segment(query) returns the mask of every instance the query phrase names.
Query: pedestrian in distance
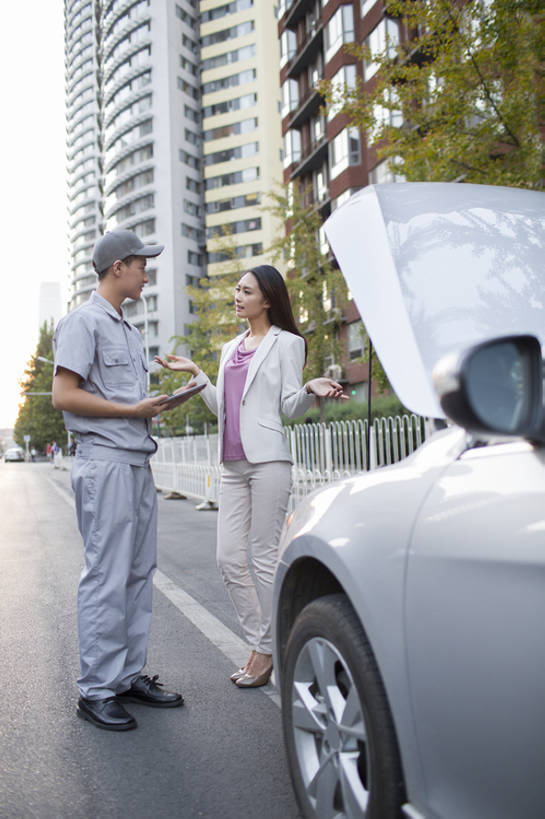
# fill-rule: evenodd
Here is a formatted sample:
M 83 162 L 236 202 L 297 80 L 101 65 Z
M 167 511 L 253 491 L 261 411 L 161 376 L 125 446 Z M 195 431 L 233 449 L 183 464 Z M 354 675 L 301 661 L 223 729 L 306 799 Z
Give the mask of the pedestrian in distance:
M 283 433 L 281 413 L 291 418 L 303 415 L 312 405 L 316 397 L 344 399 L 342 385 L 329 378 L 317 378 L 301 384 L 306 356 L 306 342 L 297 328 L 284 279 L 276 268 L 261 264 L 242 275 L 235 289 L 235 307 L 237 318 L 248 322 L 248 329 L 226 344 L 222 350 L 216 386 L 189 358 L 171 355 L 165 360 L 156 357 L 156 361 L 171 370 L 191 373 L 194 378 L 188 386 L 205 385 L 201 395 L 207 405 L 218 417 L 219 456 L 222 466 L 217 535 L 217 563 L 243 632 L 251 650 L 246 664 L 231 675 L 231 680 L 240 688 L 258 687 L 267 684 L 272 671 L 272 639 L 271 628 L 273 580 L 278 558 L 279 540 L 286 513 L 291 487 L 292 458 Z
M 140 331 L 126 320 L 121 305 L 126 298 L 140 299 L 143 287 L 147 284 L 146 259 L 161 254 L 163 245 L 144 245 L 137 235 L 124 229 L 107 233 L 94 245 L 93 262 L 99 284 L 88 301 L 60 320 L 54 336 L 55 362 L 52 395 L 54 408 L 63 410 L 66 428 L 75 435 L 77 450 L 71 474 L 79 528 L 84 542 L 85 562 L 78 589 L 78 627 L 81 670 L 77 715 L 103 729 L 119 731 L 136 728 L 137 722 L 124 706 L 128 701 L 156 707 L 174 707 L 183 705 L 182 695 L 164 690 L 157 676 L 144 675 L 152 606 L 152 582 L 156 561 L 157 513 L 156 491 L 149 462 L 157 447 L 151 435 L 151 419 L 164 409 L 167 396 L 146 397 L 147 364 Z

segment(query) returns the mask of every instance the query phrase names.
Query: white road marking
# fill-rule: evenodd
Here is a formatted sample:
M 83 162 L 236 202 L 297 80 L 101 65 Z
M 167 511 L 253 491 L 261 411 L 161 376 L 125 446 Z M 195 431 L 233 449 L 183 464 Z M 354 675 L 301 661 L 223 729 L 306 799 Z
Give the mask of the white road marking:
M 186 618 L 192 622 L 213 645 L 232 662 L 235 668 L 240 667 L 246 660 L 249 652 L 247 643 L 240 638 L 204 607 L 157 568 L 154 577 L 154 585 Z M 48 481 L 55 490 L 69 505 L 74 506 L 74 496 L 48 477 Z M 270 683 L 260 689 L 280 708 L 280 697 L 273 685 Z

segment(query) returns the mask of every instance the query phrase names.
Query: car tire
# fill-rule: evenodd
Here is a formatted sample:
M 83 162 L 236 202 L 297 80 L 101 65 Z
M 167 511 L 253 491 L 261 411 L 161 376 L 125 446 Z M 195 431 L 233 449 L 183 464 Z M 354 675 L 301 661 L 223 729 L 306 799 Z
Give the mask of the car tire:
M 400 816 L 404 795 L 403 779 L 396 736 L 382 680 L 371 648 L 356 614 L 345 595 L 335 594 L 317 599 L 304 608 L 293 625 L 286 647 L 281 685 L 283 730 L 290 772 L 299 807 L 305 818 L 326 817 L 357 819 L 392 819 Z

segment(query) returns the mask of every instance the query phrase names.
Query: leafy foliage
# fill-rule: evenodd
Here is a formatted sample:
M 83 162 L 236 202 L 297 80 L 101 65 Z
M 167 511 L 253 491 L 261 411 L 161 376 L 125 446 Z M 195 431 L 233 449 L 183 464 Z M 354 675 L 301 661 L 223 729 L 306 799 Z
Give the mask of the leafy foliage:
M 325 408 L 325 422 L 348 420 L 363 420 L 367 418 L 367 403 L 351 400 L 344 403 L 328 401 Z M 394 394 L 377 396 L 372 399 L 371 414 L 372 420 L 378 417 L 391 416 L 410 413 Z M 319 408 L 312 408 L 303 418 L 293 421 L 284 419 L 285 424 L 291 426 L 298 423 L 315 423 L 321 421 Z
M 542 0 L 473 0 L 460 6 L 447 0 L 388 0 L 387 15 L 401 21 L 409 37 L 398 45 L 390 38 L 382 51 L 371 54 L 368 46 L 351 46 L 352 53 L 377 69 L 372 81 L 363 86 L 336 88 L 325 82 L 322 87 L 329 103 L 342 108 L 376 148 L 379 157 L 387 158 L 393 172 L 411 181 L 460 181 L 539 189 L 545 187 L 545 145 L 543 137 L 545 122 L 545 9 Z
M 286 281 L 296 319 L 308 342 L 307 379 L 323 376 L 331 362 L 339 360 L 339 347 L 337 337 L 337 326 L 340 322 L 341 308 L 347 297 L 346 286 L 341 273 L 332 263 L 325 240 L 321 240 L 322 219 L 313 202 L 305 202 L 307 192 L 288 184 L 268 194 L 271 204 L 266 207 L 281 225 L 287 222 L 287 233 L 283 232 L 276 237 L 269 250 L 276 264 L 286 269 Z
M 218 268 L 219 274 L 202 278 L 195 284 L 186 288 L 196 319 L 188 325 L 184 334 L 173 338 L 173 353 L 188 356 L 216 383 L 221 347 L 244 329 L 234 313 L 234 288 L 244 270 L 242 261 L 238 256 L 233 238 L 227 231 L 221 236 L 215 237 L 210 248 L 226 258 Z M 160 420 L 162 433 L 170 435 L 181 434 L 186 430 L 186 423 L 196 432 L 202 432 L 206 423 L 209 428 L 216 425 L 217 419 L 208 409 L 201 398 L 196 397 L 179 407 L 162 415 Z M 159 392 L 170 393 L 191 378 L 161 369 L 158 380 Z
M 38 356 L 52 360 L 53 325 L 45 323 L 40 330 L 39 340 L 36 351 L 28 363 L 20 383 L 23 401 L 20 407 L 14 430 L 15 441 L 24 448 L 24 435 L 30 435 L 30 446 L 42 451 L 46 449 L 47 443 L 55 441 L 62 447 L 66 441 L 66 433 L 62 413 L 53 408 L 50 395 L 53 372 L 52 364 L 39 360 Z M 50 393 L 47 395 L 31 395 L 38 392 Z

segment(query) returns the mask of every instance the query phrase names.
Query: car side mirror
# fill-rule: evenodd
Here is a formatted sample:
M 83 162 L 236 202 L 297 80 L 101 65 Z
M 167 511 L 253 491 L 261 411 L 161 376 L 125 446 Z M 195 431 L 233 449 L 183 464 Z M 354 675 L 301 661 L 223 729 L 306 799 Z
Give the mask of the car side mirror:
M 543 383 L 541 345 L 534 336 L 521 335 L 504 337 L 478 344 L 460 353 L 449 354 L 440 360 L 434 368 L 434 381 L 444 413 L 456 423 L 470 432 L 518 436 L 541 441 L 545 441 L 545 432 L 543 428 Z

